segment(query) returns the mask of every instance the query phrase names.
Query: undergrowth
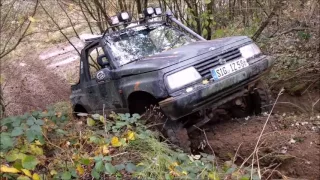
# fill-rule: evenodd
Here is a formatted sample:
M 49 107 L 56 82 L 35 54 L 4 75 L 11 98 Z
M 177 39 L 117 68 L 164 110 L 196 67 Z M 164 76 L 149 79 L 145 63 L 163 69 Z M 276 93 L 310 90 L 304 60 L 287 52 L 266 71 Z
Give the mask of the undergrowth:
M 25 180 L 30 179 L 36 180 L 43 179 L 127 179 L 135 178 L 142 179 L 211 179 L 215 180 L 228 178 L 229 179 L 250 179 L 251 169 L 249 168 L 240 169 L 233 163 L 228 161 L 222 166 L 217 166 L 217 160 L 214 155 L 205 154 L 195 155 L 187 154 L 174 147 L 168 141 L 159 141 L 161 134 L 157 132 L 149 130 L 145 124 L 144 118 L 136 114 L 132 115 L 128 114 L 117 114 L 113 113 L 108 116 L 103 116 L 98 114 L 88 115 L 79 119 L 70 118 L 68 111 L 58 111 L 54 109 L 50 109 L 46 111 L 37 111 L 20 116 L 6 118 L 1 120 L 1 169 L 0 178 Z M 257 179 L 256 171 L 253 178 Z

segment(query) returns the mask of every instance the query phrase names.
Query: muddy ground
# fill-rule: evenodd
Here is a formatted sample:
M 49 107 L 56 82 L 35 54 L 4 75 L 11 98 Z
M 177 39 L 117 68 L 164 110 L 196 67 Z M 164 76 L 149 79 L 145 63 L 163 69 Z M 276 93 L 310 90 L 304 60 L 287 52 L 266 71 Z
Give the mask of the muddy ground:
M 271 170 L 276 169 L 273 178 L 277 179 L 286 177 L 302 179 L 320 179 L 320 116 L 311 118 L 302 116 L 290 116 L 284 114 L 280 115 L 275 115 L 271 116 L 261 139 L 259 146 L 259 163 L 262 168 L 263 173 L 267 168 Z M 252 117 L 244 119 L 230 120 L 225 120 L 218 122 L 212 123 L 204 128 L 209 142 L 220 162 L 236 160 L 235 163 L 241 165 L 246 158 L 250 156 L 253 151 L 267 117 L 260 116 L 258 117 Z M 197 132 L 193 132 L 190 136 L 192 140 L 193 148 L 207 153 L 212 153 L 211 149 L 206 144 L 204 132 Z M 245 165 L 247 166 L 251 165 L 251 158 Z M 200 147 L 205 145 L 203 151 Z

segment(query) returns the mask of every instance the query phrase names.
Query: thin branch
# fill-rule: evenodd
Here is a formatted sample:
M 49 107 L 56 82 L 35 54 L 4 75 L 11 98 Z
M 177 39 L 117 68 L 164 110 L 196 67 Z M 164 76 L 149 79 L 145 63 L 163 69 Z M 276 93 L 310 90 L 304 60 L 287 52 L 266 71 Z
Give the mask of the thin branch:
M 74 24 L 71 19 L 67 12 L 59 2 L 58 0 L 57 2 L 58 4 L 65 14 L 69 21 L 71 25 L 73 30 L 77 37 L 77 38 L 81 39 L 80 38 L 76 30 L 75 29 Z
M 40 1 L 40 4 L 43 9 L 47 15 L 52 21 L 56 26 L 61 34 L 62 34 L 72 47 L 76 50 L 80 57 L 81 54 L 77 48 L 75 46 L 66 35 L 62 30 L 60 26 L 58 24 L 49 13 L 42 4 Z

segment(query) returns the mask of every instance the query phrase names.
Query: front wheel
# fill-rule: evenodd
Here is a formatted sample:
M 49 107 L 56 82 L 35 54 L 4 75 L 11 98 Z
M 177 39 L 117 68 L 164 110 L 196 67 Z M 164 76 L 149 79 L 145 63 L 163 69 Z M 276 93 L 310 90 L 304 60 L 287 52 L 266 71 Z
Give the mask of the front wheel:
M 266 85 L 262 82 L 258 82 L 256 86 L 249 91 L 248 94 L 242 97 L 235 100 L 232 105 L 229 111 L 230 111 L 233 117 L 238 118 L 243 118 L 248 116 L 257 115 L 258 115 L 265 112 L 269 113 L 271 109 L 272 102 L 271 100 L 271 96 L 269 90 Z
M 180 148 L 186 152 L 190 152 L 191 151 L 190 147 L 191 143 L 189 139 L 188 133 L 186 128 L 184 128 L 182 123 L 177 120 L 178 121 L 175 121 L 167 120 L 163 129 L 165 135 L 169 140 L 172 144 L 179 146 Z

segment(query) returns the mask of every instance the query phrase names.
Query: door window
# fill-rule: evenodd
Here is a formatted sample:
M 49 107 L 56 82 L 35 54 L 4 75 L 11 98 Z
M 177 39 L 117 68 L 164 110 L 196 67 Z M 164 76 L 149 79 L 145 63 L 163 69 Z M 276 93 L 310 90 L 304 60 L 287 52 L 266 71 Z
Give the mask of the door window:
M 95 79 L 96 78 L 96 74 L 101 68 L 102 67 L 98 64 L 97 60 L 98 56 L 104 54 L 103 49 L 101 47 L 97 47 L 93 49 L 92 49 L 89 54 L 88 56 L 89 68 L 90 75 L 91 79 Z

